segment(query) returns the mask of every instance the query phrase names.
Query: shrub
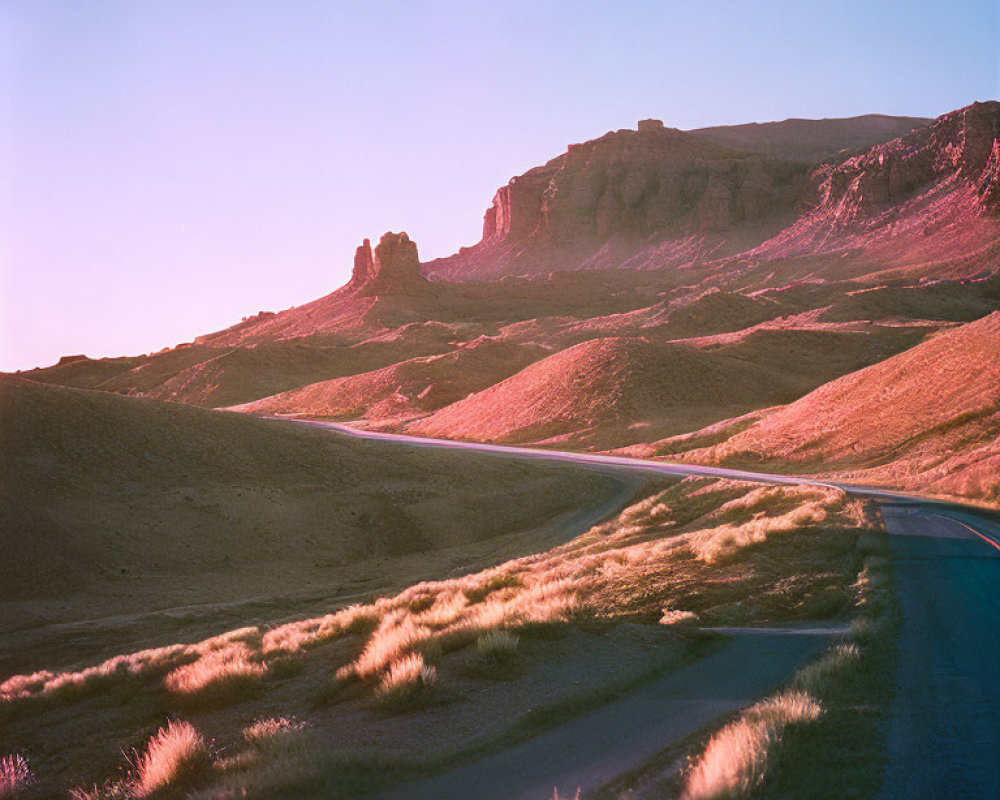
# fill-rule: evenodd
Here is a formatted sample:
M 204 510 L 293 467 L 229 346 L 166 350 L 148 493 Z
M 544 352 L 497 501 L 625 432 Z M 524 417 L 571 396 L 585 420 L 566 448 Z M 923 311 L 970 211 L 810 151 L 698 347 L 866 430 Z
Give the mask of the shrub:
M 506 629 L 498 629 L 485 632 L 478 637 L 476 645 L 477 651 L 480 656 L 491 661 L 499 662 L 511 659 L 516 653 L 519 643 L 519 637 Z
M 380 701 L 384 706 L 398 707 L 412 704 L 428 695 L 436 682 L 436 671 L 434 666 L 426 665 L 420 653 L 412 653 L 393 662 L 379 684 L 378 695 Z
M 191 779 L 210 764 L 208 748 L 200 733 L 189 723 L 181 721 L 172 721 L 160 729 L 150 739 L 145 752 L 137 758 L 135 765 L 135 775 L 131 788 L 137 797 L 146 797 L 168 786 L 177 786 Z
M 11 800 L 19 795 L 32 781 L 33 777 L 27 761 L 20 754 L 13 754 L 0 758 L 0 800 Z

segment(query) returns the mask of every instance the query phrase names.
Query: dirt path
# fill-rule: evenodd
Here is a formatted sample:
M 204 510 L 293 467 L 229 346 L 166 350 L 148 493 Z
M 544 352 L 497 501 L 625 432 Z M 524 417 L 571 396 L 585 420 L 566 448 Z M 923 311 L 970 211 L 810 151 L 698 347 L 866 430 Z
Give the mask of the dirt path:
M 438 776 L 379 796 L 379 800 L 440 800 L 444 798 L 475 798 L 479 800 L 550 800 L 556 787 L 560 797 L 573 797 L 578 787 L 585 793 L 642 764 L 670 745 L 722 716 L 742 708 L 786 679 L 800 664 L 828 644 L 833 629 L 770 629 L 766 631 L 745 631 L 731 637 L 726 645 L 698 662 L 654 681 L 620 700 L 565 723 L 518 746 Z
M 1000 552 L 968 529 L 1000 541 L 1000 526 L 973 514 L 920 508 L 916 506 L 886 504 L 884 515 L 891 538 L 895 577 L 902 615 L 902 629 L 899 641 L 900 663 L 896 676 L 897 691 L 888 729 L 888 762 L 884 775 L 882 797 L 893 800 L 932 798 L 1000 798 L 1000 558 Z

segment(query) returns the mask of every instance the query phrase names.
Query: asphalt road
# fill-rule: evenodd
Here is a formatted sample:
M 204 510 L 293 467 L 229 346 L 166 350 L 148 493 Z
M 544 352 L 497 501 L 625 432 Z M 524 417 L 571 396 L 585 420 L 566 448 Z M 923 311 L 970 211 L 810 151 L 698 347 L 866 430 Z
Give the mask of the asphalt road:
M 465 450 L 502 456 L 534 459 L 599 467 L 621 468 L 626 470 L 677 477 L 715 477 L 779 485 L 814 485 L 841 488 L 856 495 L 878 499 L 922 501 L 920 497 L 873 487 L 827 481 L 807 476 L 785 475 L 672 462 L 658 461 L 593 453 L 584 453 L 431 438 L 363 430 L 339 423 L 271 417 L 304 425 L 329 429 L 348 435 L 366 439 L 387 441 L 410 446 Z
M 1000 541 L 1000 526 L 972 513 L 908 504 L 884 504 L 883 512 L 891 543 L 895 577 L 902 616 L 899 666 L 895 678 L 896 694 L 888 729 L 888 761 L 884 775 L 882 797 L 888 800 L 912 800 L 950 798 L 1000 799 L 1000 547 L 981 538 Z
M 444 447 L 664 475 L 718 477 L 775 484 L 833 485 L 855 495 L 881 500 L 890 542 L 902 618 L 895 699 L 887 729 L 887 759 L 881 796 L 887 800 L 1000 799 L 1000 524 L 971 510 L 882 489 L 791 476 L 609 456 L 440 440 L 363 431 L 336 424 L 306 422 L 352 435 L 423 447 Z M 712 655 L 629 696 L 539 736 L 523 745 L 383 796 L 385 800 L 437 800 L 443 797 L 474 797 L 484 800 L 548 800 L 557 786 L 561 797 L 601 785 L 715 719 L 746 705 L 775 686 L 830 640 L 828 631 L 800 632 L 727 632 L 733 639 Z

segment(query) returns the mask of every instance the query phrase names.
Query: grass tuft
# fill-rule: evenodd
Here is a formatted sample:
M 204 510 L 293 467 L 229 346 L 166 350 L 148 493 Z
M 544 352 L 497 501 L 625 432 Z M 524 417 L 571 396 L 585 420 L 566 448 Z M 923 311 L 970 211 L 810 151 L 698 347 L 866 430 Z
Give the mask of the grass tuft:
M 144 798 L 168 787 L 177 787 L 186 784 L 203 772 L 210 764 L 208 748 L 201 734 L 189 723 L 182 721 L 171 721 L 151 737 L 144 753 L 136 759 L 135 775 L 131 788 L 135 797 Z
M 27 761 L 19 754 L 12 754 L 0 758 L 0 800 L 12 800 L 20 795 L 32 782 L 33 776 Z
M 165 677 L 164 684 L 170 694 L 189 701 L 214 702 L 232 701 L 254 688 L 266 672 L 266 666 L 253 660 L 253 654 L 244 643 L 236 643 L 205 654 L 198 661 L 175 669 Z
M 412 653 L 392 663 L 380 682 L 377 694 L 380 704 L 385 708 L 398 709 L 413 706 L 428 698 L 436 681 L 436 669 L 432 666 L 426 665 L 422 656 L 418 653 Z
M 506 629 L 497 629 L 485 632 L 478 637 L 476 645 L 477 653 L 485 659 L 495 662 L 508 661 L 516 655 L 520 637 Z
M 703 753 L 697 760 L 688 775 L 682 796 L 682 800 L 718 800 L 743 795 L 763 780 L 770 750 L 790 724 L 815 720 L 821 715 L 820 704 L 804 691 L 788 691 L 764 700 L 745 710 L 738 719 L 719 730 L 710 740 Z

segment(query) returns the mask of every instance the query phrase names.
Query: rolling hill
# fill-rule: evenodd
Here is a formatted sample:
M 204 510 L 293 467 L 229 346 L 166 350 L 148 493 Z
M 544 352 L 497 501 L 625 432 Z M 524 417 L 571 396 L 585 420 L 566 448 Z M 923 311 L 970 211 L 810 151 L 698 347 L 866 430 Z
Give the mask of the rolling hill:
M 0 379 L 0 544 L 6 557 L 0 563 L 0 627 L 9 646 L 0 660 L 0 672 L 25 653 L 41 661 L 45 651 L 98 628 L 97 617 L 112 625 L 119 616 L 126 637 L 144 636 L 143 619 L 172 608 L 170 625 L 201 624 L 253 603 L 282 613 L 311 597 L 367 592 L 417 579 L 457 557 L 473 562 L 484 543 L 501 553 L 513 534 L 533 529 L 614 495 L 621 484 L 603 475 L 556 466 L 513 464 L 502 459 L 402 449 L 383 445 L 283 422 L 8 378 Z M 34 637 L 28 651 L 14 646 L 18 635 Z
M 731 420 L 689 437 L 657 444 L 651 452 L 672 450 L 672 457 L 707 463 L 766 465 L 776 470 L 835 471 L 859 480 L 906 489 L 979 499 L 1000 506 L 1000 311 L 938 335 L 902 353 L 828 383 L 787 406 L 760 412 L 745 420 Z M 697 447 L 707 438 L 717 439 L 717 444 Z

